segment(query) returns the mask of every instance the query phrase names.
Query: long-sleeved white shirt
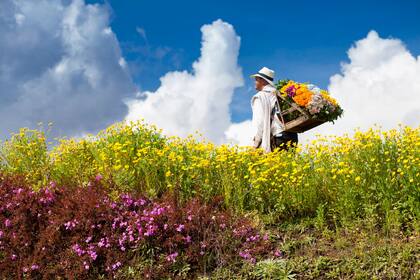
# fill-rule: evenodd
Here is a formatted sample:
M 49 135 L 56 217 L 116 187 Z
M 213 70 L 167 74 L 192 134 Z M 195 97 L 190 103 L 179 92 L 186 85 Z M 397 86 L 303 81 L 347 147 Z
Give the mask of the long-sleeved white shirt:
M 253 97 L 251 102 L 253 115 L 252 118 L 252 125 L 254 130 L 254 134 L 253 143 L 254 147 L 258 147 L 262 144 L 262 148 L 266 150 L 266 152 L 270 152 L 269 143 L 270 135 L 277 135 L 283 131 L 283 127 L 279 119 L 275 115 L 275 117 L 271 123 L 271 113 L 277 101 L 276 94 L 276 90 L 272 85 L 267 85 Z

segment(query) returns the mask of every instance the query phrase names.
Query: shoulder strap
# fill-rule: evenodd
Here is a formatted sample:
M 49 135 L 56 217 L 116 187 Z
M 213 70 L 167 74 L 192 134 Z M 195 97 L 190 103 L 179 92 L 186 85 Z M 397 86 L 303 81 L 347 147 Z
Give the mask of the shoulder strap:
M 276 98 L 275 104 L 272 111 L 272 118 L 273 120 L 276 116 L 277 117 L 283 126 L 284 128 L 285 124 L 281 111 L 281 108 L 279 104 L 278 94 L 277 90 L 275 96 Z M 280 115 L 280 119 L 279 117 Z

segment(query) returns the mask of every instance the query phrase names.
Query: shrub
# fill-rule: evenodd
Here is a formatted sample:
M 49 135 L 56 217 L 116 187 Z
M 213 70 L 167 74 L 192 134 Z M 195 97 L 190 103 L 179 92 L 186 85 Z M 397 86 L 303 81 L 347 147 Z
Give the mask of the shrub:
M 102 178 L 99 176 L 84 188 L 68 186 L 60 187 L 53 183 L 35 193 L 31 187 L 25 184 L 22 178 L 2 178 L 0 184 L 0 278 L 15 279 L 26 277 L 33 279 L 44 279 L 59 278 L 82 279 L 115 276 L 124 277 L 123 268 L 138 267 L 140 258 L 148 261 L 140 270 L 136 271 L 137 275 L 157 279 L 176 274 L 180 267 L 188 267 L 187 275 L 205 274 L 223 265 L 245 262 L 253 263 L 266 256 L 275 256 L 270 241 L 252 225 L 250 220 L 243 218 L 234 218 L 229 211 L 224 210 L 222 199 L 215 199 L 210 204 L 196 199 L 179 206 L 174 198 L 168 197 L 155 201 L 127 194 L 123 194 L 115 201 L 110 198 L 101 184 Z

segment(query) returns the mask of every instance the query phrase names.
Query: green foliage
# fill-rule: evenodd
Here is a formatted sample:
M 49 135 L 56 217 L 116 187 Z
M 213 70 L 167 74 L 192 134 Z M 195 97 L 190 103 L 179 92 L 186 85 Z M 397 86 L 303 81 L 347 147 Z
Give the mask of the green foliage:
M 296 274 L 294 274 L 292 270 L 288 265 L 287 261 L 282 259 L 269 259 L 258 262 L 255 266 L 253 273 L 257 279 L 268 279 L 289 280 L 296 279 Z
M 288 151 L 276 151 L 265 155 L 259 150 L 224 145 L 220 146 L 198 141 L 193 137 L 182 139 L 162 136 L 159 130 L 141 123 L 129 124 L 117 124 L 98 134 L 81 139 L 61 139 L 58 145 L 48 148 L 46 132 L 24 129 L 0 145 L 0 171 L 6 175 L 20 175 L 37 190 L 53 181 L 58 185 L 79 186 L 86 187 L 93 178 L 98 176 L 112 198 L 122 193 L 140 193 L 150 198 L 170 196 L 180 205 L 192 198 L 199 198 L 206 203 L 219 196 L 225 207 L 236 213 L 245 213 L 256 218 L 256 223 L 270 228 L 270 236 L 278 240 L 278 247 L 286 256 L 281 260 L 265 260 L 252 265 L 248 263 L 219 266 L 209 275 L 205 273 L 202 279 L 280 279 L 285 276 L 299 279 L 408 279 L 416 277 L 418 254 L 420 203 L 420 128 L 402 127 L 398 130 L 384 132 L 374 129 L 364 132 L 357 131 L 353 137 L 331 137 L 319 138 L 307 146 Z M 122 273 L 121 279 L 130 279 L 145 268 L 130 264 Z M 179 278 L 185 278 L 190 268 L 187 264 L 182 262 L 174 268 Z M 401 244 L 395 240 L 408 240 Z
M 180 202 L 199 196 L 206 201 L 220 195 L 227 206 L 238 212 L 257 211 L 260 215 L 272 217 L 272 222 L 298 220 L 304 217 L 317 217 L 317 227 L 345 225 L 359 219 L 371 220 L 372 225 L 380 225 L 386 232 L 418 230 L 418 220 L 420 213 L 420 193 L 418 189 L 420 178 L 420 128 L 414 129 L 407 127 L 387 132 L 373 129 L 367 132 L 356 132 L 354 138 L 344 137 L 320 138 L 309 145 L 292 151 L 277 151 L 264 155 L 258 150 L 237 147 L 219 146 L 204 142 L 199 142 L 192 137 L 185 139 L 163 137 L 156 128 L 137 123 L 132 125 L 117 124 L 94 136 L 78 140 L 73 139 L 63 140 L 49 151 L 44 133 L 34 130 L 23 129 L 0 146 L 2 161 L 0 168 L 5 174 L 19 174 L 25 176 L 27 181 L 38 188 L 53 180 L 61 185 L 84 185 L 97 176 L 101 176 L 111 195 L 115 197 L 122 192 L 139 192 L 152 198 L 171 193 Z

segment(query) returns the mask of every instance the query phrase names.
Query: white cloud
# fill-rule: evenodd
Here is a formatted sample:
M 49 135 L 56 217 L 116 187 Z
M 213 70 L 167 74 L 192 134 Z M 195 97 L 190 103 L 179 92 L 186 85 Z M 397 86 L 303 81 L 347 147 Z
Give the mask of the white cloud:
M 252 135 L 252 134 L 254 130 L 252 127 L 252 123 L 249 119 L 240 123 L 234 123 L 229 126 L 225 133 L 227 140 L 234 144 L 237 144 L 241 146 L 250 146 L 252 145 L 252 141 L 251 141 L 254 135 Z
M 143 38 L 146 43 L 148 43 L 148 42 L 145 29 L 140 27 L 136 27 L 136 30 L 139 35 Z
M 226 140 L 224 133 L 231 125 L 229 107 L 235 89 L 243 84 L 242 74 L 237 62 L 240 43 L 240 39 L 231 25 L 220 20 L 217 20 L 211 24 L 202 26 L 202 38 L 201 57 L 193 65 L 193 73 L 184 72 L 170 72 L 161 78 L 161 86 L 154 92 L 146 92 L 142 93 L 143 98 L 128 101 L 129 113 L 126 118 L 128 121 L 144 118 L 146 122 L 154 124 L 163 129 L 166 134 L 185 136 L 193 133 L 197 130 L 203 133 L 205 137 L 215 142 L 220 143 Z
M 397 127 L 399 123 L 415 127 L 420 126 L 420 57 L 415 57 L 407 50 L 402 41 L 395 39 L 383 39 L 374 31 L 370 31 L 365 39 L 357 41 L 348 51 L 350 62 L 342 64 L 342 73 L 334 75 L 330 79 L 329 92 L 337 98 L 344 109 L 344 117 L 338 120 L 335 125 L 323 125 L 303 135 L 303 139 L 312 138 L 315 133 L 332 134 L 352 133 L 356 127 L 365 130 L 377 124 L 386 130 Z
M 415 127 L 420 126 L 420 57 L 415 57 L 409 52 L 401 41 L 397 39 L 381 39 L 375 31 L 370 31 L 366 38 L 359 40 L 348 51 L 349 62 L 342 64 L 342 73 L 332 76 L 328 88 L 332 96 L 338 100 L 345 111 L 343 117 L 337 120 L 335 124 L 324 124 L 300 135 L 300 141 L 305 142 L 314 138 L 316 134 L 331 135 L 341 135 L 345 133 L 351 134 L 357 128 L 364 130 L 379 124 L 385 130 L 397 127 L 399 123 Z M 249 136 L 237 132 L 234 139 L 243 143 Z M 245 124 L 234 124 L 232 129 L 245 126 Z
M 128 111 L 122 99 L 132 95 L 136 90 L 126 69 L 117 40 L 109 25 L 109 14 L 104 5 L 86 5 L 83 0 L 65 1 L 46 0 L 38 1 L 24 1 L 2 0 L 0 4 L 0 119 L 0 137 L 4 137 L 23 126 L 35 127 L 38 122 L 53 122 L 55 135 L 73 135 L 97 131 L 118 120 L 122 120 Z

